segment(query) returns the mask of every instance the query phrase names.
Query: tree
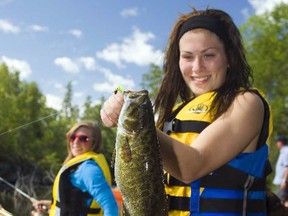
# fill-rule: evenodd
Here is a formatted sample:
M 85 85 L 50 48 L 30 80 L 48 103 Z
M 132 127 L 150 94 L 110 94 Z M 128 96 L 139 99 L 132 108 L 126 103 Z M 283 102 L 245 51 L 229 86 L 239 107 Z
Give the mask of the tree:
M 0 129 L 1 133 L 0 138 L 1 147 L 0 156 L 2 160 L 6 159 L 10 161 L 11 157 L 14 163 L 17 163 L 17 157 L 20 165 L 26 166 L 22 162 L 23 159 L 40 168 L 49 169 L 47 162 L 46 157 L 49 157 L 52 151 L 56 151 L 57 154 L 53 161 L 53 163 L 57 162 L 57 166 L 59 165 L 58 158 L 63 158 L 62 154 L 65 146 L 59 148 L 59 141 L 66 140 L 62 138 L 66 128 L 57 120 L 58 111 L 46 107 L 45 103 L 46 98 L 40 91 L 36 83 L 35 82 L 29 83 L 19 80 L 19 72 L 13 73 L 9 72 L 7 66 L 3 64 L 0 67 L 0 104 L 0 118 L 1 122 Z M 46 166 L 41 167 L 44 163 Z
M 100 111 L 103 103 L 104 102 L 104 98 L 101 99 L 101 103 L 93 106 L 92 103 L 91 98 L 92 97 L 88 96 L 84 104 L 84 111 L 82 116 L 81 117 L 82 120 L 86 119 L 98 121 L 101 131 L 103 144 L 104 150 L 104 154 L 109 164 L 111 164 L 112 157 L 115 146 L 116 134 L 116 128 L 108 128 L 103 125 L 100 115 Z
M 162 81 L 163 76 L 163 72 L 160 68 L 160 67 L 154 64 L 151 64 L 150 67 L 150 71 L 144 74 L 143 73 L 141 85 L 142 87 L 143 88 L 148 90 L 151 101 L 154 101 L 159 88 Z
M 287 47 L 288 41 L 288 5 L 282 3 L 272 11 L 272 12 L 257 16 L 252 16 L 241 29 L 244 37 L 247 51 L 247 58 L 254 71 L 255 85 L 265 92 L 272 107 L 274 120 L 274 134 L 283 134 L 287 133 L 288 119 L 287 111 L 288 105 L 288 81 L 287 77 L 288 73 L 288 51 Z
M 67 121 L 75 122 L 79 117 L 79 108 L 77 106 L 73 106 L 72 104 L 73 94 L 72 86 L 72 82 L 69 82 L 66 87 L 67 92 L 66 93 L 63 100 L 62 106 L 62 110 L 64 114 L 64 116 L 69 120 Z

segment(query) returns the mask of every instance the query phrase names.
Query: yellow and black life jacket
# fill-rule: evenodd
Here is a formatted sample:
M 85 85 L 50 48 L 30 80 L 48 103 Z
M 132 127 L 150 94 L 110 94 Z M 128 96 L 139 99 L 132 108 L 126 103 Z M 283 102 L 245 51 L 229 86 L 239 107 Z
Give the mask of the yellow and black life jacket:
M 265 115 L 261 135 L 258 142 L 257 151 L 248 155 L 244 160 L 238 158 L 244 157 L 241 153 L 236 159 L 231 161 L 208 175 L 190 184 L 186 184 L 176 179 L 168 173 L 165 173 L 165 189 L 168 196 L 169 204 L 169 215 L 174 216 L 199 215 L 207 213 L 214 216 L 230 213 L 233 215 L 242 214 L 243 211 L 250 212 L 255 212 L 265 211 L 265 191 L 266 175 L 272 171 L 268 159 L 268 145 L 265 143 L 272 131 L 272 123 L 269 105 L 262 95 L 256 90 L 252 90 L 262 99 L 265 109 Z M 195 98 L 189 102 L 178 107 L 175 111 L 173 116 L 164 124 L 163 131 L 167 133 L 172 137 L 188 145 L 193 145 L 193 142 L 197 137 L 212 121 L 212 117 L 209 111 L 212 102 L 215 96 L 215 92 L 209 92 Z M 253 201 L 249 198 L 252 193 L 252 197 L 259 192 L 262 194 Z M 247 170 L 241 166 L 247 166 L 258 166 Z M 236 198 L 235 191 L 240 190 L 239 197 Z M 223 191 L 228 192 L 224 195 L 225 199 L 220 195 Z M 258 161 L 261 161 L 262 167 L 260 168 Z M 255 175 L 252 174 L 257 168 Z M 249 185 L 245 189 L 245 184 Z M 256 164 L 250 164 L 252 162 Z
M 111 174 L 106 160 L 103 154 L 92 152 L 87 152 L 83 154 L 72 159 L 62 166 L 56 177 L 54 181 L 52 195 L 52 204 L 49 215 L 52 216 L 77 216 L 81 215 L 86 216 L 92 216 L 103 215 L 103 211 L 100 207 L 98 203 L 94 200 L 90 194 L 82 192 L 81 190 L 77 188 L 72 185 L 69 179 L 69 173 L 74 172 L 81 163 L 87 160 L 94 160 L 98 164 L 102 171 L 106 179 L 111 187 Z M 87 207 L 87 199 L 93 199 L 89 207 Z

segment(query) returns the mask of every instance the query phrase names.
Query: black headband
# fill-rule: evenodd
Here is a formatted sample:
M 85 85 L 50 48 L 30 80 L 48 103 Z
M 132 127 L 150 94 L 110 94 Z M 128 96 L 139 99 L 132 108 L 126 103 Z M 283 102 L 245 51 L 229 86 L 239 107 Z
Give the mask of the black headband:
M 185 32 L 198 28 L 203 28 L 215 33 L 220 39 L 224 41 L 228 39 L 227 30 L 225 24 L 216 17 L 212 15 L 210 15 L 206 14 L 208 15 L 203 15 L 195 16 L 191 17 L 184 22 L 181 27 L 178 34 L 178 42 Z

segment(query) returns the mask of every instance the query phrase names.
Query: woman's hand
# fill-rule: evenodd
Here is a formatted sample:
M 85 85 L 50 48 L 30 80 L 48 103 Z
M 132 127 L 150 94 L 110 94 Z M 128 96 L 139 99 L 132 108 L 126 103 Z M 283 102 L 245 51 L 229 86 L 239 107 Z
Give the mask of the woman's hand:
M 37 213 L 48 213 L 51 207 L 51 201 L 49 200 L 41 200 L 33 202 L 33 206 L 35 209 Z
M 116 90 L 113 95 L 108 98 L 104 103 L 100 112 L 101 118 L 104 125 L 108 127 L 114 127 L 117 125 L 120 112 L 124 103 L 124 99 L 123 94 L 119 91 Z

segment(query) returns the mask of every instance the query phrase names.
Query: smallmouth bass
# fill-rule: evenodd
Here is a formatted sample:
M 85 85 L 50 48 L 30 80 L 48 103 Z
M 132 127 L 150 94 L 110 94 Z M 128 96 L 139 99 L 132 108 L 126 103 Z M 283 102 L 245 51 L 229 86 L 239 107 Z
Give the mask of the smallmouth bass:
M 115 162 L 114 169 L 116 183 L 122 194 L 124 206 L 123 216 L 164 216 L 168 215 L 167 200 L 163 182 L 163 171 L 162 162 L 160 154 L 158 138 L 157 139 L 153 110 L 151 102 L 149 98 L 147 89 L 140 91 L 134 91 L 124 92 L 124 104 L 120 113 L 117 129 Z

